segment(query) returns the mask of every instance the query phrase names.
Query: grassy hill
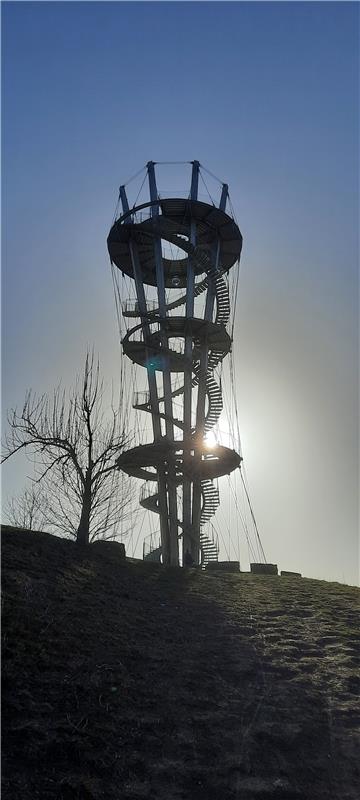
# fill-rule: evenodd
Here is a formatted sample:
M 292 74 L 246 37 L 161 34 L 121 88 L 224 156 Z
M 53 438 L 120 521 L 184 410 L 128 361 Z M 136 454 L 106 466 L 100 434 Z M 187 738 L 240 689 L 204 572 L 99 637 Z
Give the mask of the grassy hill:
M 356 588 L 315 580 L 230 574 L 222 576 L 152 564 L 122 562 L 115 548 L 106 554 L 92 547 L 81 553 L 74 543 L 45 534 L 9 532 L 2 535 L 3 602 L 3 798 L 7 800 L 143 800 L 297 800 L 357 800 L 360 795 L 359 747 L 356 736 L 359 720 L 359 629 L 356 619 L 359 608 L 359 592 Z

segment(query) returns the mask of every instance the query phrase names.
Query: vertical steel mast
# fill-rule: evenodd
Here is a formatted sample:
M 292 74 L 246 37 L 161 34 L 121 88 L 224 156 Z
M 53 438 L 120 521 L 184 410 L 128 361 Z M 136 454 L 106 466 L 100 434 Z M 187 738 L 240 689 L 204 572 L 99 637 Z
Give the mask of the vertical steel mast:
M 117 460 L 119 469 L 144 480 L 139 502 L 160 517 L 160 547 L 150 548 L 145 557 L 154 560 L 161 557 L 163 563 L 177 565 L 179 561 L 179 542 L 182 546 L 182 562 L 206 563 L 219 557 L 217 542 L 203 530 L 219 504 L 219 495 L 214 480 L 236 469 L 241 459 L 235 451 L 220 445 L 208 446 L 205 436 L 217 423 L 222 410 L 221 390 L 216 377 L 216 370 L 231 349 L 231 339 L 225 328 L 231 312 L 226 274 L 240 258 L 242 237 L 238 227 L 226 210 L 228 186 L 223 184 L 218 207 L 198 199 L 200 162 L 193 161 L 189 197 L 164 198 L 158 194 L 154 161 L 147 164 L 149 200 L 130 209 L 124 185 L 120 189 L 122 213 L 109 232 L 108 245 L 111 261 L 124 273 L 134 280 L 137 300 L 135 304 L 123 303 L 123 316 L 136 317 L 141 321 L 128 331 L 122 342 L 124 352 L 132 362 L 146 369 L 148 388 L 144 398 L 135 397 L 134 407 L 151 414 L 153 443 L 139 445 L 124 453 Z M 206 295 L 202 316 L 195 316 L 195 298 Z M 157 299 L 155 304 L 146 301 L 147 286 L 156 287 Z M 181 257 L 169 258 L 170 245 L 181 251 Z M 183 376 L 179 386 L 178 375 Z

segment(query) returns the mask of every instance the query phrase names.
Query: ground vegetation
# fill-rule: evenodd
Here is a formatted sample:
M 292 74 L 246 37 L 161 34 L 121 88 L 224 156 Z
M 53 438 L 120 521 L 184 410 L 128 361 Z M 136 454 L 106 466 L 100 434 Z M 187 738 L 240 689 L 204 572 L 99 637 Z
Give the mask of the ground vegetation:
M 42 534 L 9 531 L 3 534 L 3 792 L 7 800 L 128 800 L 252 800 L 357 800 L 359 792 L 359 591 L 355 587 L 304 578 L 211 573 L 125 560 L 119 546 L 77 548 L 74 542 Z

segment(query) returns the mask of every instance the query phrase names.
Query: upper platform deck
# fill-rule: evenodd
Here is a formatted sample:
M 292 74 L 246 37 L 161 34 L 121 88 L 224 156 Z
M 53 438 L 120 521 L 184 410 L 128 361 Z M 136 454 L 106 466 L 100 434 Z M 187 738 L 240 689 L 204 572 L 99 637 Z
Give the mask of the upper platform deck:
M 196 275 L 207 272 L 213 262 L 213 254 L 218 242 L 220 246 L 219 257 L 219 267 L 227 271 L 239 260 L 242 246 L 242 236 L 236 223 L 225 211 L 202 201 L 183 198 L 168 198 L 146 203 L 133 208 L 118 219 L 111 228 L 107 242 L 111 260 L 119 269 L 130 277 L 134 277 L 132 248 L 130 243 L 135 243 L 144 284 L 157 286 L 154 240 L 157 236 L 177 246 L 185 253 L 185 257 L 174 259 L 163 257 L 165 284 L 167 288 L 186 286 L 188 262 L 191 257 Z M 195 234 L 195 247 L 189 241 L 192 226 Z M 157 206 L 158 215 L 151 216 Z

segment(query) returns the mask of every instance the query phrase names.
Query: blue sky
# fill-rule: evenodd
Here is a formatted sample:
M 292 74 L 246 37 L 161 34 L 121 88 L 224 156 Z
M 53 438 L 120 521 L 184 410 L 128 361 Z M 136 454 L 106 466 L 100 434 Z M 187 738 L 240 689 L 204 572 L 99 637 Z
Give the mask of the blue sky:
M 65 385 L 79 368 L 88 342 L 96 344 L 107 378 L 117 371 L 118 341 L 106 243 L 119 185 L 149 160 L 198 160 L 230 184 L 231 197 L 244 238 L 236 343 L 240 422 L 254 506 L 269 557 L 313 576 L 356 582 L 358 578 L 357 444 L 358 284 L 357 263 L 358 217 L 358 6 L 354 3 L 29 3 L 2 3 L 3 69 L 3 407 L 21 402 L 28 385 L 47 391 L 62 377 Z M 4 467 L 4 494 L 20 490 L 25 476 L 22 464 Z

